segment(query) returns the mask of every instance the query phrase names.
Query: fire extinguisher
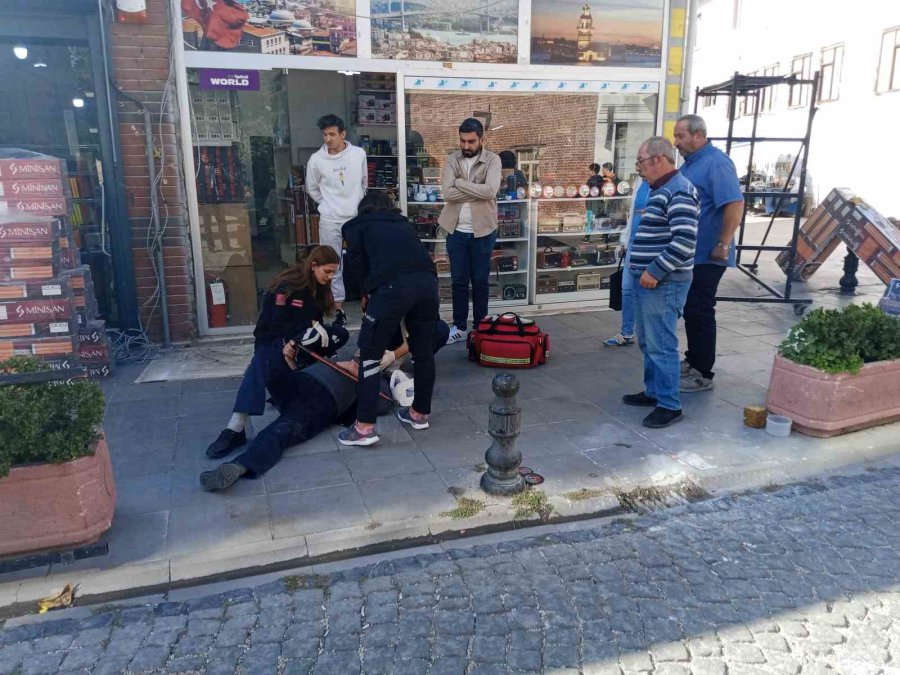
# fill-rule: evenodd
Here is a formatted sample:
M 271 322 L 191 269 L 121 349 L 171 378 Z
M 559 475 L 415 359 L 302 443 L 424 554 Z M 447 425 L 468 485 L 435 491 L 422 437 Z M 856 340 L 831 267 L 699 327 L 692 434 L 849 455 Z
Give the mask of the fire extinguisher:
M 148 17 L 146 0 L 116 0 L 116 18 L 119 23 L 127 23 L 140 24 L 147 23 Z
M 223 279 L 213 275 L 207 275 L 206 292 L 208 318 L 209 328 L 215 328 L 227 326 L 228 320 L 228 289 Z

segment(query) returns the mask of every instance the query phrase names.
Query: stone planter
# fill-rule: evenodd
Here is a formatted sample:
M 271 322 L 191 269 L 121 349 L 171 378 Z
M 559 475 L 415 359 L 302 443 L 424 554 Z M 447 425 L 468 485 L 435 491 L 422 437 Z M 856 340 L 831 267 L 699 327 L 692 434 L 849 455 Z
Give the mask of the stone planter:
M 15 467 L 0 482 L 0 556 L 37 552 L 49 549 L 70 548 L 94 543 L 111 526 L 115 507 L 116 495 L 109 453 L 105 439 L 101 438 L 97 443 L 94 454 L 62 464 L 39 464 Z
M 900 360 L 876 362 L 864 365 L 856 376 L 848 373 L 830 374 L 808 366 L 797 364 L 776 354 L 769 386 L 767 408 L 770 412 L 791 417 L 794 429 L 810 436 L 828 437 L 900 420 Z

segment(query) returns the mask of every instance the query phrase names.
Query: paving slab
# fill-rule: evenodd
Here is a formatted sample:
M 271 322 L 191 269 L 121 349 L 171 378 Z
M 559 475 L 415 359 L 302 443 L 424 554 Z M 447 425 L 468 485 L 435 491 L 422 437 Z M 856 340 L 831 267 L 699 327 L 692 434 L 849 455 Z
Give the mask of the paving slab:
M 280 463 L 262 479 L 243 480 L 224 494 L 208 494 L 199 489 L 198 474 L 218 464 L 203 453 L 227 422 L 240 378 L 220 374 L 241 372 L 243 362 L 218 369 L 189 365 L 202 349 L 150 370 L 144 365 L 125 365 L 101 385 L 108 400 L 104 423 L 119 496 L 115 525 L 105 537 L 111 553 L 68 566 L 52 565 L 0 576 L 0 609 L 58 592 L 67 580 L 82 584 L 84 596 L 126 593 L 129 587 L 157 587 L 288 564 L 321 564 L 323 560 L 429 538 L 435 542 L 485 528 L 519 528 L 510 499 L 487 496 L 479 488 L 485 452 L 492 442 L 487 429 L 493 371 L 469 363 L 463 345 L 445 347 L 437 356 L 437 376 L 431 429 L 415 433 L 391 417 L 379 420 L 382 443 L 371 448 L 347 448 L 337 445 L 338 426 L 286 451 Z M 720 303 L 717 372 L 713 391 L 683 396 L 685 420 L 665 430 L 648 430 L 640 424 L 648 410 L 624 406 L 621 396 L 641 390 L 642 356 L 637 346 L 605 348 L 600 340 L 618 332 L 620 316 L 613 312 L 579 312 L 539 317 L 539 324 L 553 336 L 554 352 L 546 366 L 518 372 L 523 428 L 517 443 L 525 464 L 546 478 L 541 488 L 555 509 L 554 518 L 579 517 L 618 508 L 617 491 L 690 480 L 713 493 L 788 482 L 860 462 L 878 462 L 897 452 L 898 423 L 831 439 L 815 439 L 796 434 L 779 440 L 742 425 L 743 406 L 763 403 L 776 345 L 797 318 L 789 307 Z M 830 262 L 799 290 L 821 306 L 838 307 L 849 301 L 835 292 L 841 267 Z M 757 288 L 731 271 L 722 282 L 722 294 L 758 294 Z M 460 497 L 478 499 L 484 510 L 467 517 L 448 516 Z M 874 300 L 883 287 L 865 269 L 860 272 L 862 299 Z M 270 406 L 262 417 L 252 418 L 247 430 L 250 440 L 278 414 Z M 217 350 L 217 358 L 247 359 L 247 344 Z M 780 271 L 764 257 L 760 275 L 770 283 L 781 283 Z M 158 377 L 167 368 L 176 381 L 137 383 Z

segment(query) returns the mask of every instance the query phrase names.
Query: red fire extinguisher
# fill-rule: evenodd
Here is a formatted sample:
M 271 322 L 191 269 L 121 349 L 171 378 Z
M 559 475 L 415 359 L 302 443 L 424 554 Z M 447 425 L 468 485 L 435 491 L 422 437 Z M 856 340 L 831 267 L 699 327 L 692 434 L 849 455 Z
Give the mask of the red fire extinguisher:
M 206 292 L 208 318 L 209 328 L 215 328 L 227 326 L 228 320 L 228 289 L 223 279 L 213 275 L 207 275 Z
M 116 18 L 119 23 L 129 23 L 140 24 L 147 23 L 148 17 L 146 0 L 116 0 Z

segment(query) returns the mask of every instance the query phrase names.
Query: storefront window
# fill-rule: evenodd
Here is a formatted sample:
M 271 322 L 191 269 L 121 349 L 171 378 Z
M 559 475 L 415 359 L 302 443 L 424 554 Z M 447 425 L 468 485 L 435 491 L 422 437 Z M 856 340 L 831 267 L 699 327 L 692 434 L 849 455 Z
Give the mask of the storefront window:
M 15 42 L 0 42 L 0 68 L 4 74 L 0 81 L 0 147 L 24 149 L 62 159 L 68 174 L 67 196 L 71 209 L 68 220 L 72 227 L 73 243 L 80 251 L 80 262 L 91 267 L 91 276 L 99 307 L 99 317 L 116 326 L 120 317 L 115 299 L 109 223 L 104 205 L 104 192 L 96 94 L 93 83 L 91 53 L 86 45 L 51 43 L 33 40 Z M 78 258 L 62 252 L 75 265 Z
M 439 267 L 443 300 L 450 300 L 449 269 L 442 269 L 446 260 L 445 235 L 435 223 L 442 206 L 440 184 L 445 158 L 458 147 L 458 127 L 464 119 L 474 117 L 484 123 L 486 148 L 496 153 L 508 151 L 516 157 L 516 168 L 506 168 L 497 206 L 501 229 L 495 250 L 497 264 L 491 290 L 492 306 L 601 299 L 606 296 L 609 276 L 616 268 L 615 252 L 630 209 L 636 154 L 641 143 L 654 133 L 657 101 L 656 93 L 502 93 L 424 90 L 407 92 L 407 197 L 409 213 Z M 437 88 L 513 88 L 511 83 L 437 80 Z M 533 82 L 516 88 L 541 91 L 578 88 L 567 83 Z M 517 191 L 523 178 L 527 187 Z
M 210 329 L 254 324 L 262 297 L 274 278 L 286 267 L 301 261 L 308 247 L 319 243 L 319 218 L 316 205 L 305 193 L 306 167 L 312 155 L 322 146 L 322 136 L 316 121 L 325 114 L 335 114 L 346 122 L 348 141 L 367 151 L 369 188 L 397 193 L 398 181 L 396 84 L 394 75 L 346 75 L 336 72 L 291 70 L 261 71 L 245 78 L 229 77 L 226 72 L 197 70 L 190 72 L 191 106 L 199 212 L 199 224 L 208 317 Z M 359 295 L 357 279 L 345 278 L 349 314 L 353 313 Z

